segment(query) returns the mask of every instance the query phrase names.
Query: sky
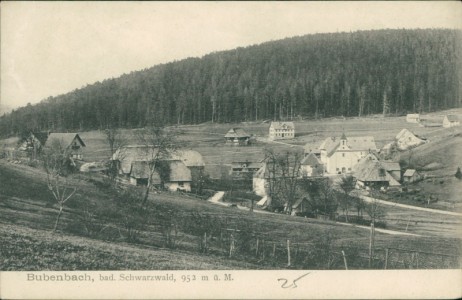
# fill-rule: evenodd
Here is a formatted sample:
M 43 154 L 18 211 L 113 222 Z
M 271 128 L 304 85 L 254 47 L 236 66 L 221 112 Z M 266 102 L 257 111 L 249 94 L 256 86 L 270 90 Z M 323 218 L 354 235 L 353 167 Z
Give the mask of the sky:
M 351 31 L 390 28 L 453 28 L 462 29 L 462 4 L 458 1 L 394 2 L 224 2 L 17 2 L 4 1 L 0 4 L 1 30 L 0 107 L 14 108 L 36 103 L 50 96 L 56 96 L 99 81 L 164 63 L 189 57 L 199 57 L 212 52 L 236 48 L 289 37 L 315 33 Z

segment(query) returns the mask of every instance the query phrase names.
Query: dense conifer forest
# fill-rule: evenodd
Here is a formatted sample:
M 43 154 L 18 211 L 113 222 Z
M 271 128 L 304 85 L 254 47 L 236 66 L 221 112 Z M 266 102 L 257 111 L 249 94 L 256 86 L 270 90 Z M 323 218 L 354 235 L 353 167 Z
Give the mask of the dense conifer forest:
M 56 131 L 75 130 L 79 131 L 110 127 L 142 127 L 155 121 L 164 124 L 194 124 L 206 122 L 237 122 L 269 119 L 276 120 L 286 120 L 335 116 L 363 116 L 371 114 L 402 114 L 408 112 L 426 112 L 462 106 L 462 31 L 443 29 L 429 29 L 409 30 L 401 29 L 306 35 L 206 55 L 201 58 L 190 58 L 156 66 L 92 84 L 56 97 L 50 97 L 37 104 L 20 108 L 0 117 L 0 136 L 17 135 L 30 130 L 35 131 L 52 130 Z

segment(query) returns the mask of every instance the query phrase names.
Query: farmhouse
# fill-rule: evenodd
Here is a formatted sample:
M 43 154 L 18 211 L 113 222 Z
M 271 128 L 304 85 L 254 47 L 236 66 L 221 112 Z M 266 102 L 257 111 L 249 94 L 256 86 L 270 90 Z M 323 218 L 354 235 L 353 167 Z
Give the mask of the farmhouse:
M 169 171 L 168 178 L 162 180 L 161 176 L 158 172 L 154 172 L 152 178 L 152 185 L 159 187 L 163 183 L 164 187 L 171 191 L 175 191 L 179 190 L 186 191 L 191 191 L 191 180 L 192 182 L 191 172 L 185 165 L 182 161 L 176 160 L 167 161 L 169 167 Z M 131 165 L 129 176 L 129 182 L 133 185 L 142 185 L 146 186 L 148 183 L 150 172 L 149 161 L 134 161 Z
M 163 161 L 169 163 L 170 177 L 164 181 L 164 186 L 172 191 L 181 190 L 190 191 L 192 178 L 204 170 L 205 164 L 201 154 L 193 150 L 180 150 L 162 155 L 158 153 L 158 149 L 142 145 L 130 145 L 118 149 L 113 155 L 112 160 L 117 161 L 119 176 L 127 180 L 132 184 L 139 185 L 147 185 L 149 167 L 148 163 L 157 156 L 159 161 Z M 160 185 L 160 178 L 159 174 L 154 173 L 153 182 L 154 185 Z
M 52 147 L 55 143 L 59 143 L 62 148 L 69 150 L 71 158 L 75 160 L 83 160 L 82 148 L 86 146 L 82 139 L 80 138 L 79 134 L 75 133 L 50 133 L 47 138 L 45 143 L 44 148 L 48 148 Z
M 357 164 L 359 160 L 371 152 L 376 152 L 377 148 L 375 142 L 374 137 L 370 136 L 352 137 L 346 137 L 344 133 L 341 138 L 330 137 L 323 141 L 319 148 L 321 152 L 320 160 L 325 165 L 325 172 L 332 174 L 351 173 L 353 166 Z
M 398 149 L 402 151 L 407 150 L 411 148 L 416 147 L 425 143 L 426 143 L 426 140 L 420 138 L 413 133 L 407 129 L 402 129 L 397 135 L 395 139 L 395 142 Z
M 311 153 L 304 157 L 300 163 L 300 169 L 301 167 L 300 173 L 305 177 L 323 176 L 324 174 L 324 166 L 322 163 L 314 153 Z
M 253 178 L 253 175 L 262 167 L 262 163 L 245 161 L 243 162 L 232 162 L 231 167 L 231 174 L 234 179 L 240 179 Z
M 410 123 L 419 123 L 420 121 L 420 115 L 418 114 L 407 114 L 406 119 L 407 122 Z
M 202 156 L 199 152 L 192 150 L 179 150 L 163 155 L 157 153 L 158 150 L 144 145 L 129 145 L 118 149 L 114 154 L 112 160 L 118 161 L 119 167 L 119 171 L 128 174 L 133 161 L 150 161 L 153 157 L 159 156 L 159 160 L 178 160 L 183 162 L 185 166 L 189 168 L 193 173 L 205 169 L 205 164 Z
M 205 164 L 204 160 L 202 156 L 198 151 L 192 150 L 185 150 L 181 149 L 183 150 L 178 150 L 173 153 L 172 154 L 172 159 L 175 160 L 179 160 L 183 162 L 187 168 L 191 171 L 191 175 L 193 179 L 194 180 L 195 180 L 204 172 L 205 168 Z
M 444 128 L 448 128 L 456 126 L 460 126 L 460 122 L 458 116 L 456 115 L 446 115 L 443 120 L 443 126 Z
M 48 138 L 49 133 L 47 132 L 35 132 L 37 133 L 30 132 L 29 136 L 26 138 L 18 149 L 18 150 L 23 151 L 25 151 L 30 158 L 35 159 L 36 159 L 38 155 L 44 146 Z
M 268 139 L 270 140 L 289 139 L 293 139 L 295 136 L 295 130 L 294 123 L 292 122 L 271 122 L 271 124 L 269 130 L 269 135 Z
M 421 175 L 414 169 L 407 169 L 403 175 L 403 182 L 406 183 L 412 183 L 420 180 L 421 179 Z
M 232 128 L 226 133 L 225 138 L 227 144 L 236 145 L 248 145 L 250 140 L 251 135 L 244 131 L 243 129 L 239 128 Z
M 357 187 L 361 188 L 370 189 L 384 189 L 393 188 L 400 189 L 400 184 L 390 173 L 387 169 L 387 163 L 380 162 L 375 156 L 369 155 L 361 160 L 354 168 L 353 176 L 357 179 Z M 395 171 L 396 166 L 390 163 L 388 166 L 391 170 Z

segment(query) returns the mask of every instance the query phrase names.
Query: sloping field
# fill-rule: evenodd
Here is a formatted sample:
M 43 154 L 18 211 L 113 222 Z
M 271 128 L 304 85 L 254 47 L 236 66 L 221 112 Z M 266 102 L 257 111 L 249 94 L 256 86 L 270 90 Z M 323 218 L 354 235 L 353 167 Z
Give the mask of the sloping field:
M 127 244 L 117 233 L 117 225 L 110 223 L 112 227 L 111 235 L 104 237 L 112 242 L 75 236 L 76 218 L 85 206 L 81 204 L 92 203 L 104 208 L 111 205 L 111 197 L 93 184 L 83 180 L 82 187 L 64 212 L 59 234 L 54 235 L 50 233 L 56 213 L 56 207 L 50 203 L 41 171 L 24 166 L 0 162 L 0 215 L 4 230 L 0 231 L 0 236 L 3 253 L 9 253 L 0 269 L 43 269 L 47 263 L 50 269 L 60 270 L 69 269 L 124 269 L 124 263 L 114 263 L 118 260 L 127 261 L 127 268 L 140 269 L 151 269 L 252 268 L 281 268 L 288 267 L 283 263 L 276 263 L 271 260 L 251 259 L 244 262 L 226 259 L 227 250 L 219 247 L 218 241 L 211 240 L 212 246 L 209 255 L 197 254 L 197 240 L 202 238 L 183 232 L 179 232 L 179 243 L 176 250 L 159 250 L 163 243 L 162 236 L 155 225 L 150 225 L 140 233 L 140 244 Z M 292 217 L 279 214 L 254 214 L 234 208 L 215 205 L 188 194 L 166 193 L 152 194 L 151 202 L 166 205 L 184 219 L 190 218 L 192 213 L 210 216 L 222 224 L 224 230 L 246 231 L 249 235 L 250 246 L 254 245 L 256 237 L 260 238 L 262 250 L 271 253 L 272 245 L 276 248 L 277 259 L 284 261 L 285 241 L 290 240 L 296 252 L 309 251 L 312 244 L 327 236 L 332 238 L 333 245 L 349 252 L 357 248 L 362 257 L 366 256 L 369 239 L 369 231 L 328 221 Z M 399 236 L 377 233 L 376 240 L 378 251 L 387 247 L 398 247 L 410 251 L 427 251 L 433 253 L 440 253 L 457 257 L 460 252 L 460 240 L 452 238 Z M 32 258 L 42 256 L 46 258 L 43 263 Z M 33 193 L 27 190 L 27 186 L 34 186 Z M 61 251 L 54 259 L 52 254 Z M 432 262 L 434 266 L 439 264 L 437 260 Z M 26 260 L 20 260 L 26 256 L 31 258 Z
M 16 225 L 0 224 L 0 251 L 2 255 L 0 262 L 0 271 L 19 271 L 50 270 L 56 271 L 75 270 L 171 270 L 206 269 L 260 269 L 261 267 L 248 263 L 214 257 L 203 256 L 181 251 L 170 251 L 153 247 L 103 241 L 62 234 L 54 234 L 48 231 L 34 229 Z

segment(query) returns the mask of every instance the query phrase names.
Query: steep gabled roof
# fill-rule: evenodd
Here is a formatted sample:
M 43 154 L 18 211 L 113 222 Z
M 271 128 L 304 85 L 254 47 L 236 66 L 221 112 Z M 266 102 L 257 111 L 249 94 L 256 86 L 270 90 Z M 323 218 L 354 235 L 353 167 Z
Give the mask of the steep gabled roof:
M 292 122 L 271 122 L 271 123 L 270 127 L 274 129 L 294 129 L 294 123 Z
M 59 141 L 63 147 L 67 147 L 70 146 L 74 139 L 76 138 L 83 147 L 87 146 L 85 144 L 77 133 L 50 133 L 46 141 L 45 146 L 45 147 L 49 147 L 52 145 L 53 141 Z
M 314 153 L 311 153 L 304 157 L 300 163 L 301 165 L 305 165 L 314 166 L 319 165 L 321 164 L 320 160 L 316 157 Z
M 250 136 L 250 134 L 249 134 L 241 128 L 232 128 L 226 133 L 225 138 L 249 138 Z
M 409 130 L 405 128 L 404 128 L 397 134 L 395 139 L 398 140 L 402 139 L 406 137 L 410 137 L 412 138 L 419 139 L 414 133 Z

